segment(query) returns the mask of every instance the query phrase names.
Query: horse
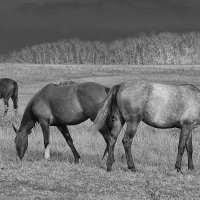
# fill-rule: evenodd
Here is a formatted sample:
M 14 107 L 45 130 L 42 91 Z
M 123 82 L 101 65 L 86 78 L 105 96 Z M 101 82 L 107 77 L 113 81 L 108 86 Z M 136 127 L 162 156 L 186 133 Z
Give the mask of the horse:
M 62 81 L 58 84 L 61 85 L 69 85 L 67 86 L 74 84 L 78 84 L 78 82 L 72 81 Z
M 31 132 L 31 130 L 34 126 L 37 121 L 40 125 L 43 133 L 44 139 L 45 155 L 45 159 L 48 159 L 50 157 L 49 146 L 49 126 L 56 126 L 63 136 L 71 149 L 74 156 L 74 162 L 77 163 L 79 162 L 80 156 L 73 144 L 73 142 L 67 127 L 69 125 L 76 125 L 81 123 L 89 119 L 93 122 L 98 112 L 99 107 L 109 92 L 110 88 L 96 83 L 89 82 L 79 84 L 77 83 L 66 85 L 48 84 L 35 94 L 29 102 L 26 107 L 21 121 L 19 131 L 13 124 L 13 128 L 16 133 L 15 141 L 16 147 L 16 152 L 21 161 L 23 157 L 28 146 L 28 136 Z M 104 152 L 103 158 L 104 157 L 108 149 L 110 129 L 110 122 L 107 120 L 104 126 L 99 130 L 105 140 L 107 146 Z
M 126 156 L 128 168 L 129 169 L 135 172 L 136 170 L 133 160 L 131 150 L 132 141 L 136 133 L 138 125 L 142 121 L 152 127 L 163 129 L 174 128 L 180 129 L 180 133 L 177 158 L 176 157 L 175 169 L 179 172 L 181 172 L 182 157 L 186 147 L 188 158 L 188 169 L 193 171 L 194 167 L 192 155 L 193 154 L 192 137 L 192 130 L 200 125 L 200 91 L 196 86 L 188 84 L 182 84 L 178 85 L 157 83 L 155 82 L 150 82 L 143 80 L 139 80 L 137 81 L 133 81 L 122 83 L 111 88 L 100 109 L 94 122 L 94 126 L 99 129 L 104 125 L 107 116 L 114 116 L 114 120 L 112 122 L 112 128 L 110 137 L 110 141 L 108 149 L 107 170 L 111 172 L 114 161 L 114 149 L 116 141 L 124 123 L 126 123 L 127 127 L 122 141 Z M 110 113 L 114 110 L 109 108 L 112 106 L 117 107 L 120 113 L 120 117 Z
M 11 98 L 13 102 L 13 106 L 15 110 L 16 115 L 17 114 L 18 104 L 18 86 L 17 82 L 11 79 L 7 78 L 4 78 L 0 79 L 0 99 L 3 98 L 3 100 L 5 107 L 4 115 L 5 117 L 8 111 L 9 105 L 9 99 Z

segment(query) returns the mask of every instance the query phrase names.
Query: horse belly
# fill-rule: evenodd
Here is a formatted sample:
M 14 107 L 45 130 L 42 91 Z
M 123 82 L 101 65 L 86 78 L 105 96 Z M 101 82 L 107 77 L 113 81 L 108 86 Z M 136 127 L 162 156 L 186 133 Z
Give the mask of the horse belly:
M 180 117 L 181 113 L 180 112 L 179 107 L 174 106 L 171 104 L 167 102 L 162 99 L 157 99 L 157 100 L 153 102 L 152 101 L 150 105 L 148 104 L 143 115 L 143 121 L 149 125 L 158 128 L 169 128 L 178 127 L 180 123 Z
M 149 114 L 145 114 L 143 118 L 142 117 L 142 121 L 151 126 L 157 128 L 162 128 L 160 129 L 169 128 L 179 127 L 180 125 L 180 120 L 179 120 L 176 118 L 172 116 L 159 116 L 159 118 L 155 118 L 154 114 L 153 116 Z
M 56 123 L 60 124 L 73 125 L 80 123 L 86 120 L 86 117 L 81 108 L 77 103 L 76 100 L 71 101 L 70 99 L 66 99 L 65 101 L 53 101 L 49 106 L 49 107 L 51 114 L 51 119 L 52 124 L 56 124 Z
M 58 124 L 59 123 L 60 123 L 68 125 L 76 125 L 81 123 L 87 120 L 88 117 L 83 114 L 85 113 L 79 112 L 67 111 L 65 112 L 61 115 L 60 115 L 55 118 Z

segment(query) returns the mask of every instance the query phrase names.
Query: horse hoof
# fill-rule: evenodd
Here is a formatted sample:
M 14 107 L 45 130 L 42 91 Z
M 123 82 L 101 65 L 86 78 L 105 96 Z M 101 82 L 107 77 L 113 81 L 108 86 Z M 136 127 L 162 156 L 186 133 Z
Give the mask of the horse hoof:
M 0 170 L 4 170 L 5 169 L 3 165 L 1 167 L 0 165 Z
M 79 159 L 77 158 L 76 157 L 74 163 L 77 164 L 79 163 Z
M 194 165 L 193 167 L 188 167 L 188 170 L 193 171 L 195 171 Z
M 110 166 L 108 167 L 107 168 L 107 172 L 111 172 L 112 171 L 112 167 Z
M 134 167 L 128 167 L 129 170 L 133 172 L 137 172 L 137 169 Z
M 188 168 L 188 173 L 191 173 L 192 174 L 196 172 L 195 168 L 193 166 L 192 168 Z
M 181 172 L 181 166 L 177 164 L 175 165 L 175 169 L 177 172 Z
M 182 174 L 183 173 L 181 169 L 177 169 L 176 168 L 177 172 Z

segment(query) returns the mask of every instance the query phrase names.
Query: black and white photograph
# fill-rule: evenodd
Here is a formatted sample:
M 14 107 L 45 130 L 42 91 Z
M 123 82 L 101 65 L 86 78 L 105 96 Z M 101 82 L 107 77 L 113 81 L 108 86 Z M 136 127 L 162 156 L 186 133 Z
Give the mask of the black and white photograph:
M 196 200 L 200 199 L 200 38 L 200 0 L 11 0 L 0 0 L 0 200 L 122 200 L 168 200 L 179 199 Z

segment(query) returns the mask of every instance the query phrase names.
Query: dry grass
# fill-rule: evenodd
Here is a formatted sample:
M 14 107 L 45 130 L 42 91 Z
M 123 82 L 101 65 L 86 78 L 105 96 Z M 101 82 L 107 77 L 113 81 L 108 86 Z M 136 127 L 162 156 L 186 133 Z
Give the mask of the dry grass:
M 200 138 L 198 134 L 198 129 L 195 130 L 193 139 L 194 149 L 194 163 L 197 171 L 193 173 L 187 171 L 187 157 L 185 153 L 183 160 L 183 174 L 178 174 L 173 170 L 176 158 L 179 133 L 178 129 L 163 130 L 151 128 L 143 123 L 140 124 L 132 146 L 132 150 L 134 159 L 138 172 L 133 174 L 126 169 L 126 161 L 123 148 L 121 141 L 124 132 L 124 128 L 119 137 L 116 147 L 115 153 L 116 161 L 110 174 L 105 171 L 105 164 L 106 160 L 100 160 L 106 145 L 98 131 L 95 135 L 87 131 L 92 124 L 89 120 L 86 122 L 76 126 L 70 126 L 69 128 L 76 147 L 81 156 L 80 164 L 77 165 L 73 164 L 73 156 L 64 139 L 56 128 L 51 127 L 52 142 L 51 155 L 50 161 L 44 162 L 44 152 L 42 132 L 39 126 L 36 126 L 29 138 L 29 146 L 22 163 L 16 162 L 14 142 L 14 133 L 11 126 L 12 122 L 18 127 L 24 110 L 27 103 L 34 93 L 49 82 L 58 82 L 62 80 L 75 79 L 81 82 L 86 81 L 95 81 L 110 85 L 129 79 L 143 77 L 152 80 L 172 82 L 192 82 L 199 86 L 198 77 L 200 71 L 197 67 L 189 71 L 185 68 L 184 70 L 167 68 L 156 69 L 152 67 L 141 68 L 137 67 L 129 67 L 128 70 L 121 68 L 116 70 L 113 66 L 96 69 L 90 73 L 86 72 L 90 67 L 82 69 L 78 66 L 72 68 L 69 74 L 70 67 L 51 67 L 49 71 L 46 66 L 29 68 L 11 65 L 10 66 L 0 65 L 0 69 L 2 72 L 2 77 L 10 77 L 16 79 L 19 83 L 20 87 L 19 94 L 19 115 L 14 117 L 11 107 L 7 116 L 4 118 L 0 117 L 0 149 L 2 157 L 1 162 L 4 167 L 0 172 L 0 199 L 91 199 L 199 199 L 200 193 L 200 180 L 199 176 L 200 168 Z M 0 102 L 0 116 L 3 114 L 3 104 Z M 47 76 L 44 71 L 48 71 Z

